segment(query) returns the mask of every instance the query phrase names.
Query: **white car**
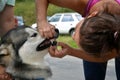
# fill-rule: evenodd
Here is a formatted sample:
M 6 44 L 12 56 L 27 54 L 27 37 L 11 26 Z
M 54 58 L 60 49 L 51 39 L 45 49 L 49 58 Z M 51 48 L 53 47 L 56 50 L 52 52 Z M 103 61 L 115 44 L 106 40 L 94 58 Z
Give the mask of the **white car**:
M 53 25 L 58 29 L 60 34 L 68 34 L 72 35 L 76 26 L 76 25 L 79 21 L 83 19 L 83 18 L 80 14 L 76 13 L 57 13 L 55 14 L 51 17 L 48 19 L 48 22 Z M 37 27 L 36 23 L 31 26 L 32 28 L 36 28 Z
M 26 24 L 25 23 L 24 20 L 22 16 L 16 16 L 14 17 L 18 20 L 17 21 L 18 26 L 22 26 Z

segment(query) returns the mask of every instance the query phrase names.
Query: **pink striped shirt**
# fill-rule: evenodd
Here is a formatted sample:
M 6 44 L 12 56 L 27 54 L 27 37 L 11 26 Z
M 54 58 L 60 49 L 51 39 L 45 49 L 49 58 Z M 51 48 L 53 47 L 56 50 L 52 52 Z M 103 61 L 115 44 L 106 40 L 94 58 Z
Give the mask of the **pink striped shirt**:
M 101 0 L 89 0 L 86 7 L 84 17 L 88 15 L 89 11 L 93 5 L 100 1 Z M 120 4 L 120 0 L 116 0 L 117 3 Z

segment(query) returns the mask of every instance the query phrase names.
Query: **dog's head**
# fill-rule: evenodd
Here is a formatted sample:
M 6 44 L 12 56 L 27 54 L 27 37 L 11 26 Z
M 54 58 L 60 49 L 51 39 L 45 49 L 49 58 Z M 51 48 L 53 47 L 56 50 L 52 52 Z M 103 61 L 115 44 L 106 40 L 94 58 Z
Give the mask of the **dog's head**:
M 48 52 L 48 48 L 51 44 L 51 43 L 50 39 L 46 39 L 41 37 L 38 32 L 38 31 L 35 30 L 29 27 L 24 27 L 20 28 L 16 28 L 8 32 L 5 36 L 1 38 L 0 51 L 0 64 L 4 65 L 7 69 L 8 67 L 8 71 L 9 73 L 13 72 L 9 69 L 18 68 L 22 69 L 22 67 L 27 68 L 27 66 L 22 66 L 24 63 L 24 65 L 29 64 L 27 65 L 32 65 L 34 66 L 32 67 L 33 69 L 35 64 L 35 68 L 37 64 L 41 69 L 43 68 L 45 69 L 46 68 L 46 64 L 44 62 L 44 57 Z

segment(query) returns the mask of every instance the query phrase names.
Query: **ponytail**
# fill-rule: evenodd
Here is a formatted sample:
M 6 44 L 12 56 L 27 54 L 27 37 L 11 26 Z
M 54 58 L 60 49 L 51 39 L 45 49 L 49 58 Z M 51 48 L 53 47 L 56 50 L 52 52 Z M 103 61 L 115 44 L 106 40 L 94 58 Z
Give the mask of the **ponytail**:
M 100 57 L 100 56 L 104 56 L 105 55 L 109 52 L 113 50 L 115 48 L 118 52 L 119 54 L 120 50 L 120 25 L 119 27 L 120 23 L 120 16 L 118 19 L 118 15 L 116 19 L 116 16 L 108 13 L 103 13 L 105 12 L 101 13 L 102 12 L 98 13 L 99 14 L 95 16 L 90 18 L 86 18 L 84 22 L 81 27 L 80 32 L 80 44 L 83 49 L 89 54 Z

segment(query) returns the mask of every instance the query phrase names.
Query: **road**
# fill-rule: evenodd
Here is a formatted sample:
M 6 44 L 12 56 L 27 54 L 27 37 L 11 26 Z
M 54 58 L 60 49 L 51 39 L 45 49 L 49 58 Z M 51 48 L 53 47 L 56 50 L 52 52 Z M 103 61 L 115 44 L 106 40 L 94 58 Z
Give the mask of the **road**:
M 45 59 L 49 64 L 52 70 L 53 75 L 50 80 L 85 80 L 84 77 L 83 68 L 82 61 L 81 59 L 69 56 L 67 56 L 61 59 L 57 58 L 50 57 L 48 54 L 45 58 Z M 114 59 L 113 59 L 109 61 L 107 69 L 106 78 L 105 80 L 117 80 L 116 78 L 114 64 Z

